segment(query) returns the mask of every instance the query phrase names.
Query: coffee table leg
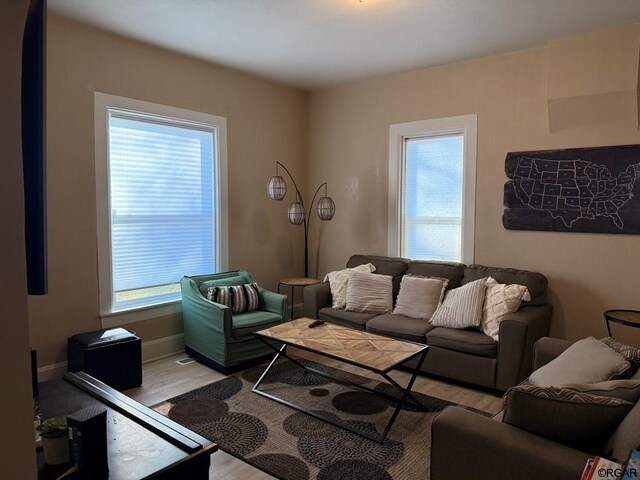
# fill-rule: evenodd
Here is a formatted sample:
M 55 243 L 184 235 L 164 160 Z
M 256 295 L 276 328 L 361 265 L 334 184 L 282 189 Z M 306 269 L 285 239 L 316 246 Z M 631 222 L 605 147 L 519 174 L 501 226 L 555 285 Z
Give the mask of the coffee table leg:
M 258 387 L 268 373 L 276 362 L 279 357 L 286 352 L 286 344 L 283 344 L 281 348 L 277 350 L 276 354 L 266 369 L 259 378 L 252 389 L 253 392 L 256 392 Z
M 388 374 L 384 373 L 382 375 L 388 382 L 403 392 L 403 394 L 396 407 L 396 408 L 382 434 L 381 444 L 386 437 L 388 433 L 406 400 L 410 398 L 416 405 L 421 406 L 420 402 L 412 395 L 411 391 L 418 374 L 427 354 L 428 350 L 426 350 L 421 356 L 410 380 L 406 388 L 403 389 L 396 381 L 390 378 Z

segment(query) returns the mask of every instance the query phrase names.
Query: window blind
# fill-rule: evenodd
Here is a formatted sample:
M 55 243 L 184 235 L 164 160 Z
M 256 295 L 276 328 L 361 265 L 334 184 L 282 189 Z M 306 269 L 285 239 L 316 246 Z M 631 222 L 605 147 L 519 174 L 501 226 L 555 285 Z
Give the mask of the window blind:
M 109 179 L 111 218 L 111 243 L 113 311 L 178 299 L 180 295 L 178 282 L 183 275 L 195 275 L 216 272 L 216 253 L 215 156 L 216 129 L 170 119 L 109 110 Z
M 464 136 L 460 134 L 453 135 L 405 139 L 404 152 L 402 205 L 401 256 L 413 259 L 452 261 L 462 261 L 462 224 L 464 179 L 463 175 L 464 147 Z

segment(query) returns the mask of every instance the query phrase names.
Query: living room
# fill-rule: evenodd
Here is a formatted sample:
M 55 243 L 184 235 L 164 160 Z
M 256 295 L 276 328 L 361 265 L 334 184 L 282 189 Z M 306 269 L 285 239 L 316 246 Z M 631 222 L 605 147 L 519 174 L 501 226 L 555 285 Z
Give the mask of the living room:
M 94 111 L 94 91 L 227 118 L 228 270 L 247 269 L 262 287 L 275 291 L 281 278 L 303 275 L 303 242 L 301 229 L 288 223 L 284 205 L 270 202 L 264 191 L 278 161 L 290 169 L 306 199 L 324 181 L 337 208 L 331 222 L 313 221 L 309 233 L 310 276 L 319 277 L 342 268 L 353 253 L 389 255 L 389 128 L 393 124 L 477 114 L 477 148 L 473 253 L 472 263 L 541 272 L 550 280 L 546 299 L 554 307 L 549 336 L 575 341 L 590 336 L 605 337 L 604 310 L 635 307 L 638 245 L 633 235 L 508 230 L 503 227 L 505 156 L 514 152 L 640 144 L 638 131 L 640 32 L 640 10 L 626 2 L 590 3 L 588 8 L 564 1 L 553 20 L 568 27 L 551 37 L 531 44 L 524 38 L 507 49 L 497 48 L 486 38 L 486 54 L 402 68 L 389 67 L 384 73 L 333 82 L 329 73 L 312 88 L 299 78 L 286 82 L 237 68 L 235 62 L 213 62 L 177 51 L 159 40 L 155 46 L 73 18 L 70 2 L 51 2 L 47 23 L 47 153 L 48 295 L 26 297 L 21 236 L 21 192 L 16 191 L 21 166 L 18 158 L 13 172 L 2 180 L 4 202 L 12 235 L 8 235 L 3 283 L 8 298 L 3 317 L 19 320 L 7 326 L 5 364 L 21 359 L 15 370 L 2 372 L 5 385 L 15 385 L 16 397 L 5 410 L 20 412 L 10 430 L 17 432 L 25 415 L 31 416 L 28 351 L 37 348 L 39 381 L 58 378 L 67 370 L 67 337 L 105 327 L 100 309 Z M 121 324 L 141 337 L 145 362 L 181 351 L 184 344 L 181 312 L 175 312 Z M 384 1 L 355 1 L 332 18 L 357 22 L 353 17 L 375 18 L 381 24 L 399 14 Z M 19 69 L 19 54 L 9 50 L 20 43 L 26 2 L 15 0 L 11 8 L 15 15 L 12 38 L 3 51 Z M 2 465 L 21 457 L 24 467 L 34 460 L 20 451 L 33 439 L 29 437 L 3 453 Z M 590 10 L 595 19 L 576 26 L 568 20 L 577 10 Z M 15 156 L 20 144 L 3 138 L 7 158 Z M 640 345 L 640 336 L 624 331 L 626 343 Z M 16 92 L 14 84 L 4 90 L 14 108 Z M 5 478 L 28 478 L 28 474 L 18 477 L 9 466 Z M 9 111 L 3 115 L 3 125 L 15 119 Z M 495 31 L 507 27 L 505 15 Z M 344 46 L 351 55 L 358 45 Z M 153 15 L 143 20 L 153 27 Z M 544 21 L 532 14 L 531 23 Z

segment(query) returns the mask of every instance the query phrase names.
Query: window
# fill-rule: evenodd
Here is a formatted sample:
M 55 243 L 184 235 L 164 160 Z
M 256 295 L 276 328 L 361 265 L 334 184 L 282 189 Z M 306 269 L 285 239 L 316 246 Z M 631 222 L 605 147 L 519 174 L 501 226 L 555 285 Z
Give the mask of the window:
M 197 275 L 226 270 L 226 162 L 225 148 L 226 122 L 224 118 L 103 94 L 96 92 L 96 165 L 100 296 L 103 325 L 110 326 L 109 316 L 119 315 L 113 323 L 127 323 L 121 314 L 126 311 L 133 321 L 165 314 L 177 310 L 175 304 L 180 298 L 179 280 L 185 275 Z M 149 307 L 156 307 L 164 304 L 164 311 L 149 311 Z
M 390 125 L 389 200 L 389 223 L 388 246 L 389 254 L 419 260 L 436 260 L 472 263 L 474 254 L 475 174 L 476 148 L 476 115 L 462 116 Z

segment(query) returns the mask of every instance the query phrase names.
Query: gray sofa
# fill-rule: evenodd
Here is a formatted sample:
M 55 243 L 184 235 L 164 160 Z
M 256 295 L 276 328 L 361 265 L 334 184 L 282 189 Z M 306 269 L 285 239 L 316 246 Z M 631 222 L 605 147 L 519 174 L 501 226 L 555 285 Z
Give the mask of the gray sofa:
M 375 265 L 377 274 L 393 276 L 393 294 L 395 302 L 402 278 L 405 274 L 445 278 L 449 280 L 448 288 L 455 288 L 472 281 L 491 276 L 501 283 L 527 285 L 532 300 L 523 304 L 520 309 L 501 322 L 498 343 L 478 329 L 459 330 L 441 327 L 435 328 L 425 321 L 400 315 L 387 314 L 381 315 L 352 312 L 333 308 L 329 283 L 325 282 L 304 288 L 304 316 L 358 329 L 427 344 L 431 347 L 421 370 L 426 373 L 503 391 L 525 379 L 531 372 L 533 345 L 540 338 L 548 335 L 552 310 L 551 304 L 546 303 L 547 278 L 540 273 L 511 269 L 443 262 L 413 261 L 401 258 L 355 254 L 347 262 L 347 268 L 369 263 Z
M 584 452 L 528 432 L 501 422 L 501 412 L 492 419 L 459 407 L 448 407 L 434 419 L 432 426 L 431 461 L 431 480 L 448 480 L 454 478 L 470 478 L 500 480 L 536 480 L 540 479 L 551 480 L 579 479 L 587 460 L 600 452 Z M 535 346 L 533 369 L 538 369 L 555 358 L 570 346 L 572 342 L 548 337 L 539 340 Z M 636 431 L 640 430 L 640 406 L 636 405 L 624 420 L 626 429 L 634 430 L 633 425 L 638 422 Z M 640 371 L 634 375 L 633 379 L 640 379 Z M 535 416 L 537 412 L 530 412 Z M 603 439 L 603 443 L 609 439 Z

